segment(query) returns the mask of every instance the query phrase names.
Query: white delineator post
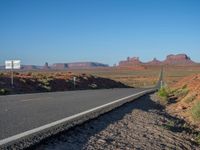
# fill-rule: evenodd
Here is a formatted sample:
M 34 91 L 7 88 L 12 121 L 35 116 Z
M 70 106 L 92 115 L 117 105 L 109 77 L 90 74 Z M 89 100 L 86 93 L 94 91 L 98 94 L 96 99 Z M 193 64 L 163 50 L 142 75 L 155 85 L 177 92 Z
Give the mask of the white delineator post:
M 6 61 L 5 62 L 5 69 L 7 69 L 11 70 L 11 83 L 12 89 L 14 86 L 14 75 L 13 70 L 16 69 L 20 69 L 21 67 L 21 61 L 19 60 L 8 60 Z
M 76 77 L 73 77 L 74 89 L 76 88 Z

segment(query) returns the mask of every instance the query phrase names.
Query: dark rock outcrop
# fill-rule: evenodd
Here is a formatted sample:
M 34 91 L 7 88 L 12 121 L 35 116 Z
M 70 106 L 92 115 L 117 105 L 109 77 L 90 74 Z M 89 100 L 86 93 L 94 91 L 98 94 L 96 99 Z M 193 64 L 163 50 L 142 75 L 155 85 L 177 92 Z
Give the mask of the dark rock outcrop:
M 84 68 L 82 69 L 89 68 L 104 67 L 108 67 L 108 65 L 100 63 L 94 62 L 76 62 L 74 63 L 68 63 L 68 67 L 71 69 L 81 69 Z
M 46 62 L 43 68 L 45 70 L 49 70 L 50 68 L 47 62 Z

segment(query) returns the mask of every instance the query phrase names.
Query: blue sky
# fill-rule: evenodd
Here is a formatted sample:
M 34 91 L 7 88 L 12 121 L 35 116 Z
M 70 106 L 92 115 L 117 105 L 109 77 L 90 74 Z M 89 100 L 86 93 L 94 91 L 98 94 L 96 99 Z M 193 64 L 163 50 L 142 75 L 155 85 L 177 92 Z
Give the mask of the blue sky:
M 43 65 L 46 61 L 50 64 L 57 62 L 93 61 L 106 63 L 112 65 L 120 60 L 124 59 L 128 56 L 138 56 L 143 61 L 148 61 L 155 57 L 162 60 L 169 54 L 186 53 L 194 60 L 200 62 L 200 0 L 0 0 L 0 64 L 4 64 L 5 59 L 21 59 L 24 64 L 32 64 Z

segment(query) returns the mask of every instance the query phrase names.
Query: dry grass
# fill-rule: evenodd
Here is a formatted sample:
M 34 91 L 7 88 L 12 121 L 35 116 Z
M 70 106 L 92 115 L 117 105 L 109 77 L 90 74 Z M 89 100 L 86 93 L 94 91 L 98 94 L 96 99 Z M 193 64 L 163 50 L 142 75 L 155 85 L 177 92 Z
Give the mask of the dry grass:
M 147 87 L 154 86 L 159 78 L 160 68 L 140 70 L 121 69 L 114 68 L 111 68 L 109 69 L 97 69 L 79 70 L 73 70 L 73 72 L 79 73 L 83 73 L 89 74 L 106 78 L 109 78 L 116 81 L 119 81 L 129 86 L 136 87 Z

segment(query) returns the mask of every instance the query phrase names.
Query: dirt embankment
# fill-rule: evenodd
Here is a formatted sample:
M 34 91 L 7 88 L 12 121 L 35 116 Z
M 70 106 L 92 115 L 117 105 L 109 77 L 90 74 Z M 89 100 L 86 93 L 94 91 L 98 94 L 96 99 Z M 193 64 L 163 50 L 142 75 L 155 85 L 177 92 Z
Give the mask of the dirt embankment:
M 167 107 L 167 108 L 171 113 L 176 115 L 184 119 L 190 123 L 194 125 L 200 129 L 200 74 L 196 74 L 198 75 L 193 75 L 186 77 L 182 79 L 174 85 L 170 87 L 171 92 L 169 97 L 172 101 L 173 99 L 173 103 L 168 106 Z
M 113 88 L 125 88 L 129 87 L 119 82 L 109 79 L 90 75 L 84 74 L 85 73 L 80 74 L 69 72 L 51 72 L 53 73 L 47 72 L 29 72 L 27 73 L 14 73 L 14 85 L 13 89 L 11 86 L 10 75 L 9 73 L 1 73 L 0 76 L 0 93 L 1 95 L 6 94 L 27 93 L 47 92 L 58 91 L 76 90 L 91 89 Z M 74 77 L 76 77 L 75 86 L 74 83 Z

